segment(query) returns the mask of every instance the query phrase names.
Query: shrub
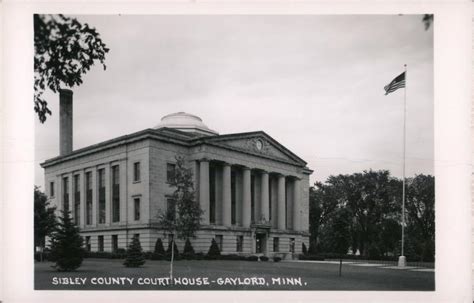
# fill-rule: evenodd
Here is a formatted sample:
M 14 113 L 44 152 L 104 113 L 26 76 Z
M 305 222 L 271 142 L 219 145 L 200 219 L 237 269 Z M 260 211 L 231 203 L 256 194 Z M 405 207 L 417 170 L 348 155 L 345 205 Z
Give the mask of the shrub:
M 258 256 L 250 255 L 252 256 L 248 256 L 247 258 L 247 261 L 258 261 L 259 257 L 258 259 Z
M 211 245 L 207 254 L 207 258 L 210 259 L 217 259 L 221 256 L 219 248 L 215 239 L 212 239 Z
M 224 260 L 241 260 L 241 257 L 239 255 L 233 254 L 230 254 L 226 255 L 221 255 L 219 259 Z
M 185 245 L 184 245 L 182 257 L 185 259 L 193 259 L 195 254 L 195 252 L 193 248 L 189 239 L 186 239 Z
M 308 251 L 304 242 L 302 244 L 302 252 L 305 256 L 308 252 Z
M 280 257 L 275 256 L 276 257 L 273 257 L 274 262 L 279 262 L 283 259 Z
M 123 264 L 127 267 L 139 267 L 145 263 L 145 259 L 144 256 L 138 237 L 133 237 L 133 239 L 131 243 L 130 244 L 125 261 Z
M 264 256 L 260 256 L 260 261 L 267 261 L 270 259 L 268 257 Z
M 165 254 L 165 252 L 163 244 L 161 238 L 158 238 L 155 244 L 154 251 L 153 253 L 160 256 L 164 256 Z
M 314 260 L 321 261 L 325 260 L 325 257 L 321 255 L 313 255 L 309 254 L 305 255 L 304 254 L 300 254 L 298 257 L 299 260 Z

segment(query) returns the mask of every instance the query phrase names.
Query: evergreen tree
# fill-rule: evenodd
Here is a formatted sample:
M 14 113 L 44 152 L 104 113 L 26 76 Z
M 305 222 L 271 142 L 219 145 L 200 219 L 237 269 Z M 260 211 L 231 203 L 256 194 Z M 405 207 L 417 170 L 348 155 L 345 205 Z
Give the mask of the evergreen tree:
M 143 252 L 141 247 L 140 242 L 138 237 L 133 237 L 132 242 L 130 243 L 126 258 L 123 264 L 127 267 L 139 267 L 145 263 L 145 260 Z
M 192 258 L 195 254 L 194 248 L 193 248 L 191 243 L 189 239 L 190 238 L 187 238 L 185 243 L 183 251 L 183 257 L 186 258 Z
M 83 240 L 79 233 L 79 228 L 75 225 L 73 223 L 69 215 L 69 211 L 62 211 L 62 215 L 59 217 L 59 221 L 51 238 L 51 260 L 56 263 L 53 267 L 60 271 L 71 271 L 76 269 L 81 266 L 85 252 L 83 248 Z
M 302 243 L 302 252 L 305 256 L 308 252 L 307 248 L 305 244 L 305 243 Z
M 155 244 L 154 253 L 157 256 L 161 256 L 161 257 L 165 255 L 164 247 L 162 242 L 161 238 L 158 238 Z
M 220 255 L 220 250 L 215 239 L 212 239 L 211 245 L 208 252 L 207 257 L 211 259 L 217 259 L 221 254 Z

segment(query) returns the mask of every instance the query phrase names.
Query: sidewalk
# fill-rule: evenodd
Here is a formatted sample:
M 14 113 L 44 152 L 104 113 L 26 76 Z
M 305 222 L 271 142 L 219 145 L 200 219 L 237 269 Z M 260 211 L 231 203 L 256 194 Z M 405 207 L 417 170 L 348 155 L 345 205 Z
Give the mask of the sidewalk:
M 365 267 L 369 267 L 385 269 L 402 270 L 412 271 L 427 272 L 433 272 L 436 270 L 433 268 L 419 267 L 415 266 L 411 266 L 399 267 L 395 265 L 381 264 L 371 263 L 367 262 L 353 261 L 347 261 L 343 260 L 342 263 L 344 265 L 356 266 Z M 328 260 L 329 261 L 307 260 L 283 260 L 280 262 L 287 262 L 310 263 L 333 264 L 340 264 L 340 261 Z

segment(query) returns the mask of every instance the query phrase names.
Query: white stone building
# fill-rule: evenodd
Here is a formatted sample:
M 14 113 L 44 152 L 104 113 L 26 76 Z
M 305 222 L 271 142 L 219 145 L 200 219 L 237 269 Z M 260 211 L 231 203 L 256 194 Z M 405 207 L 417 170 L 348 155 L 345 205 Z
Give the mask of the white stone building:
M 86 248 L 92 251 L 113 251 L 119 248 L 126 248 L 133 237 L 138 235 L 144 251 L 153 251 L 158 236 L 166 246 L 170 236 L 160 229 L 158 222 L 158 212 L 167 208 L 173 189 L 166 183 L 174 171 L 176 155 L 183 156 L 193 171 L 196 196 L 204 212 L 197 237 L 190 240 L 196 252 L 207 252 L 214 237 L 224 254 L 263 254 L 269 256 L 276 254 L 289 259 L 302 252 L 302 244 L 309 245 L 309 176 L 312 172 L 301 159 L 263 131 L 220 135 L 206 126 L 199 117 L 181 112 L 163 117 L 160 124 L 155 127 L 72 151 L 72 91 L 62 90 L 60 94 L 60 155 L 41 164 L 45 171 L 46 192 L 59 211 L 67 208 L 78 225 L 85 240 Z M 178 247 L 181 251 L 185 242 L 177 240 Z

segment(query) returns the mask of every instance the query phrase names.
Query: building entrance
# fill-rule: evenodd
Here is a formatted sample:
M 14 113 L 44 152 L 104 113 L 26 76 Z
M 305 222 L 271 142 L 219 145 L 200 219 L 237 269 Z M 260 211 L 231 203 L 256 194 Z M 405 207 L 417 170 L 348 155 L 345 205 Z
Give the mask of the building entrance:
M 256 253 L 261 254 L 265 254 L 266 252 L 266 234 L 264 233 L 257 233 L 256 236 Z

